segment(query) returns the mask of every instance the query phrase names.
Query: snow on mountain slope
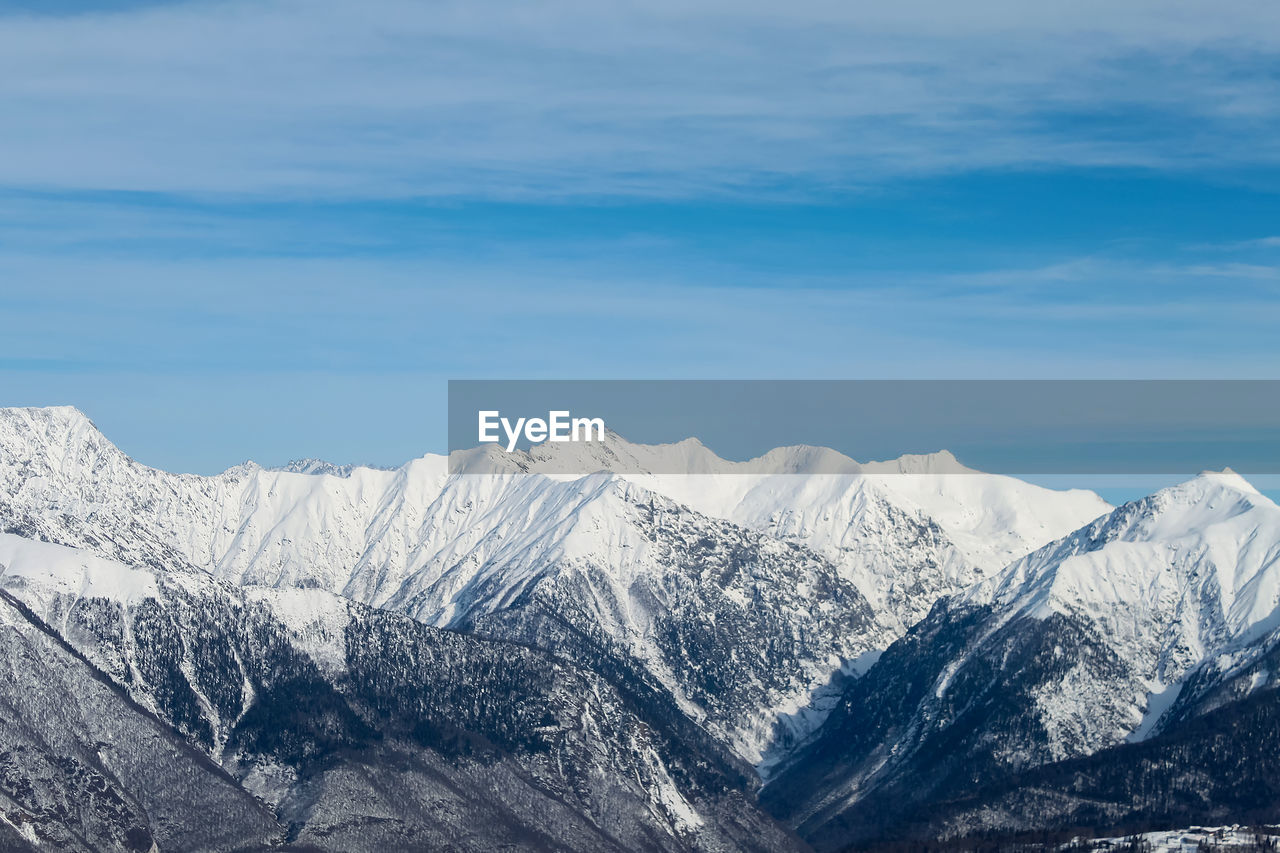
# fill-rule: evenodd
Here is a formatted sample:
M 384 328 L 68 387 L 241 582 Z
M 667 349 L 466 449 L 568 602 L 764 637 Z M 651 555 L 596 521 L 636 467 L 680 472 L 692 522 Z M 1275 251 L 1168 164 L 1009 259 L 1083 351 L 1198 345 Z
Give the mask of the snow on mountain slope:
M 890 629 L 898 633 L 921 618 L 937 598 L 961 590 L 1029 552 L 1110 511 L 1110 504 L 1086 490 L 1055 491 L 1006 476 L 985 474 L 961 465 L 950 452 L 905 456 L 891 461 L 860 463 L 831 449 L 802 446 L 781 447 L 742 463 L 721 459 L 695 439 L 659 446 L 635 445 L 610 432 L 603 442 L 535 446 L 526 452 L 502 453 L 489 446 L 464 453 L 454 462 L 457 469 L 488 472 L 535 472 L 562 479 L 604 469 L 706 514 L 813 547 L 837 563 L 847 579 L 855 583 Z
M 888 642 L 891 637 L 854 586 L 842 578 L 834 565 L 812 550 L 700 514 L 614 475 L 599 474 L 559 483 L 526 477 L 510 479 L 511 493 L 474 519 L 467 537 L 456 539 L 406 582 L 386 604 L 433 624 L 464 628 L 556 649 L 571 656 L 594 654 L 626 666 L 634 664 L 746 759 L 757 763 L 778 737 L 790 744 L 801 732 L 775 730 L 778 718 L 806 706 L 812 693 L 849 661 Z M 546 630 L 541 621 L 573 629 L 569 636 Z
M 355 471 L 360 469 L 383 470 L 393 470 L 389 468 L 369 465 L 359 465 L 349 464 L 337 465 L 324 460 L 313 458 L 294 459 L 282 466 L 273 467 L 269 470 L 296 473 L 348 477 Z
M 1009 477 L 984 474 L 961 466 L 950 453 L 903 457 L 890 462 L 837 464 L 826 450 L 814 474 L 801 474 L 813 448 L 783 448 L 751 462 L 727 464 L 716 474 L 693 477 L 659 475 L 627 477 L 698 510 L 791 541 L 803 542 L 836 562 L 846 577 L 854 582 L 893 631 L 899 633 L 925 615 L 933 602 L 1001 569 L 1010 562 L 1112 509 L 1093 492 L 1078 490 L 1058 492 Z M 828 473 L 843 467 L 850 473 Z
M 986 474 L 964 466 L 947 450 L 925 455 L 911 454 L 890 461 L 860 463 L 829 448 L 803 446 L 779 447 L 757 458 L 739 462 L 723 460 L 695 439 L 659 446 L 635 445 L 610 432 L 604 442 L 536 446 L 526 453 L 504 454 L 486 447 L 480 470 L 528 471 L 558 475 L 610 470 L 711 516 L 770 531 L 778 529 L 833 556 L 841 551 L 843 532 L 859 523 L 857 511 L 867 504 L 863 492 L 873 493 L 899 510 L 938 525 L 962 560 L 983 576 L 1113 509 L 1094 493 L 1084 490 L 1054 491 L 1007 476 Z M 863 590 L 874 601 L 878 600 L 872 582 Z M 962 587 L 971 579 L 966 577 L 957 580 Z
M 1128 505 L 1063 540 L 1028 556 L 1001 574 L 963 593 L 961 601 L 997 607 L 1008 619 L 1020 614 L 1043 616 L 1053 612 L 1089 620 L 1112 647 L 1149 683 L 1143 736 L 1153 731 L 1159 716 L 1150 714 L 1176 699 L 1169 691 L 1197 664 L 1246 646 L 1280 628 L 1280 508 L 1237 474 L 1211 472 Z M 1087 716 L 1088 708 L 1080 707 L 1074 713 Z
M 0 521 L 23 535 L 91 549 L 132 563 L 165 562 L 177 557 L 235 582 L 281 586 L 318 586 L 378 605 L 396 593 L 398 584 L 457 547 L 452 537 L 469 537 L 473 518 L 511 490 L 511 477 L 449 477 L 445 458 L 429 455 L 394 470 L 302 466 L 337 474 L 310 474 L 265 470 L 249 462 L 214 477 L 169 474 L 135 463 L 107 441 L 79 411 L 64 408 L 0 410 Z M 535 471 L 557 480 L 579 478 L 558 472 L 614 467 L 630 480 L 709 515 L 810 545 L 834 560 L 898 632 L 926 612 L 933 599 L 961 587 L 1108 509 L 1089 492 L 1058 492 L 961 468 L 948 453 L 862 465 L 825 448 L 783 447 L 748 462 L 727 462 L 693 439 L 672 445 L 642 446 L 612 435 L 603 444 L 541 446 L 526 454 L 496 454 L 490 446 L 474 452 L 514 472 Z M 644 473 L 685 470 L 699 476 Z
M 1079 489 L 1055 491 L 1008 476 L 984 474 L 962 466 L 947 452 L 927 457 L 906 456 L 894 461 L 868 466 L 868 475 L 891 494 L 919 508 L 945 531 L 963 555 L 987 574 L 1114 509 L 1093 492 Z
M 1127 505 L 1015 562 L 995 576 L 941 602 L 845 691 L 843 698 L 810 745 L 795 756 L 765 794 L 809 839 L 822 838 L 837 846 L 884 829 L 885 821 L 1019 772 L 1157 734 L 1194 696 L 1206 696 L 1222 678 L 1275 652 L 1280 616 L 1280 508 L 1235 474 L 1209 473 Z M 1270 683 L 1266 665 L 1231 696 Z M 1190 677 L 1199 680 L 1194 691 L 1181 689 Z
M 117 449 L 78 410 L 66 408 L 0 410 L 0 521 L 9 532 L 86 549 L 135 565 L 193 564 L 234 582 L 287 586 L 317 586 L 339 592 L 368 565 L 398 564 L 415 543 L 419 516 L 445 482 L 445 462 L 439 457 L 415 460 L 392 472 L 358 467 L 344 477 L 268 471 L 249 462 L 212 477 L 173 474 L 142 466 Z
M 81 597 L 98 597 L 128 603 L 156 597 L 158 593 L 154 574 L 143 570 L 134 569 L 85 551 L 71 549 L 10 534 L 0 534 L 0 579 L 38 582 L 44 587 L 57 594 Z
M 427 456 L 390 471 L 353 467 L 317 474 L 265 470 L 249 462 L 214 477 L 169 474 L 140 465 L 115 448 L 76 409 L 0 409 L 0 525 L 13 533 L 82 548 L 137 566 L 193 565 L 236 584 L 325 589 L 375 606 L 401 608 L 434 626 L 464 624 L 557 588 L 561 610 L 544 618 L 594 619 L 613 651 L 624 650 L 696 717 L 706 714 L 741 754 L 757 762 L 774 746 L 801 740 L 830 705 L 830 683 L 860 655 L 883 646 L 924 615 L 934 601 L 990 573 L 1001 563 L 1095 516 L 1107 506 L 1089 492 L 1060 493 L 963 469 L 948 453 L 863 465 L 824 448 L 787 447 L 743 463 L 724 461 L 695 440 L 660 446 L 633 445 L 612 434 L 604 443 L 534 448 L 530 453 L 498 454 L 490 446 L 472 451 L 472 462 L 514 472 L 508 475 L 450 476 L 443 457 Z M 761 644 L 792 635 L 802 638 L 793 649 L 741 670 L 719 708 L 701 673 L 678 673 L 658 629 L 698 633 L 704 614 L 731 607 L 740 630 L 726 634 L 720 652 L 746 655 Z M 579 476 L 574 472 L 610 465 L 633 474 Z M 568 600 L 570 589 L 589 598 L 585 609 Z M 663 516 L 682 519 L 679 542 Z M 707 574 L 710 560 L 727 566 L 721 574 Z M 698 587 L 672 592 L 678 577 Z M 835 609 L 822 597 L 839 588 Z M 644 472 L 697 471 L 696 476 Z
M 923 615 L 934 600 L 984 576 L 983 568 L 970 562 L 936 521 L 908 502 L 897 498 L 873 478 L 861 475 L 819 475 L 736 475 L 696 478 L 663 478 L 651 487 L 693 508 L 783 540 L 805 544 L 832 560 L 845 578 L 855 584 L 869 602 L 890 634 L 897 635 Z
M 64 546 L 27 542 L 8 534 L 0 536 L 0 549 L 11 561 L 0 575 L 0 625 L 5 625 L 6 601 L 18 601 L 82 656 L 75 664 L 89 673 L 89 662 L 136 702 L 135 713 L 159 730 L 161 719 L 223 767 L 242 787 L 209 765 L 221 785 L 271 818 L 246 791 L 271 805 L 299 844 L 317 850 L 455 849 L 676 850 L 792 851 L 797 844 L 749 803 L 750 770 L 705 734 L 662 706 L 624 699 L 602 677 L 534 649 L 430 628 L 404 615 L 370 609 L 322 590 L 237 588 L 182 566 L 142 569 L 120 565 Z M 33 689 L 44 674 L 13 655 L 13 681 L 23 689 L 0 697 L 24 715 L 29 705 L 47 718 L 48 738 L 67 738 L 46 708 L 69 700 Z M 69 583 L 86 573 L 99 579 L 151 575 L 152 581 L 105 597 L 94 587 Z M 159 812 L 172 820 L 184 815 L 189 788 L 178 788 Z M 64 815 L 45 815 L 51 833 L 69 821 Z M 247 833 L 217 847 L 226 850 L 255 839 Z M 98 750 L 125 747 L 100 734 Z M 122 807 L 124 830 L 140 819 Z M 6 774 L 0 774 L 0 812 L 4 804 Z
M 271 812 L 163 722 L 131 702 L 9 594 L 0 591 L 0 810 L 0 820 L 18 830 L 22 841 L 0 834 L 0 844 L 7 850 L 105 851 L 208 850 L 263 848 L 286 833 Z

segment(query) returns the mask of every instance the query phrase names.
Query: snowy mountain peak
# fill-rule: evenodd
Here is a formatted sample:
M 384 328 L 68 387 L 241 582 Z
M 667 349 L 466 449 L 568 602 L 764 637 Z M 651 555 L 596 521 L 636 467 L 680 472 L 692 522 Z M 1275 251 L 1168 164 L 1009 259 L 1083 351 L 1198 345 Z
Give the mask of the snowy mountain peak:
M 1201 535 L 1210 526 L 1224 522 L 1238 515 L 1255 511 L 1262 513 L 1280 512 L 1276 505 L 1239 474 L 1227 469 L 1220 472 L 1206 471 L 1188 481 L 1162 489 L 1117 511 L 1114 524 L 1108 529 L 1111 537 L 1134 540 L 1169 540 Z
M 1119 744 L 1146 740 L 1194 714 L 1205 696 L 1218 703 L 1276 683 L 1273 676 L 1280 632 L 1280 509 L 1236 473 L 1209 472 L 1118 508 L 1015 561 L 990 578 L 944 600 L 848 687 L 828 724 L 770 784 L 803 821 L 849 827 L 921 796 L 951 797 L 986 778 L 1092 754 Z M 1038 811 L 1047 800 L 1037 795 L 1031 808 Z M 979 476 L 934 479 L 984 481 Z
M 626 475 L 744 475 L 748 476 L 811 475 L 975 474 L 980 473 L 963 465 L 947 450 L 926 454 L 907 454 L 892 460 L 861 463 L 834 449 L 810 445 L 781 446 L 746 460 L 736 461 L 723 458 L 696 437 L 660 444 L 634 443 L 612 431 L 607 431 L 603 441 L 542 443 L 525 450 L 506 451 L 494 443 L 454 452 L 452 468 L 457 473 L 488 473 L 497 474 L 533 472 L 549 475 L 581 475 L 603 470 Z
M 973 474 L 978 472 L 960 463 L 950 451 L 944 449 L 930 454 L 906 454 L 896 459 L 878 462 L 866 463 L 863 467 L 866 473 L 923 475 L 928 474 Z
M 233 580 L 270 584 L 319 582 L 330 590 L 383 589 L 417 570 L 445 545 L 446 536 L 465 534 L 478 512 L 507 493 L 508 486 L 477 481 L 463 488 L 447 475 L 445 457 L 427 456 L 392 471 L 303 460 L 280 472 L 245 463 L 212 478 L 170 474 L 137 464 L 108 441 L 81 412 L 69 409 L 8 409 L 0 413 L 0 482 L 14 499 L 12 524 L 69 545 L 96 545 L 113 557 L 157 557 L 175 550 L 186 561 Z M 959 562 L 943 552 L 924 560 L 951 578 L 938 592 L 970 577 L 962 562 L 988 573 L 1111 508 L 1090 492 L 1053 492 L 1010 478 L 984 475 L 960 477 L 899 472 L 966 470 L 946 451 L 865 466 L 831 449 L 806 446 L 781 447 L 742 463 L 722 459 L 695 438 L 664 445 L 637 445 L 611 433 L 602 442 L 548 445 L 510 454 L 493 444 L 474 448 L 448 461 L 455 472 L 536 473 L 552 479 L 577 479 L 593 471 L 611 471 L 708 515 L 829 549 L 872 587 L 884 569 L 903 572 L 875 556 L 888 553 L 878 539 L 895 529 L 890 517 L 904 516 L 931 541 L 935 524 L 963 554 Z M 47 514 L 51 506 L 59 509 L 61 521 Z M 103 543 L 115 540 L 122 547 L 108 550 Z
M 0 408 L 0 461 L 35 465 L 47 473 L 76 476 L 78 472 L 92 471 L 105 465 L 132 464 L 128 457 L 106 438 L 83 412 L 70 406 L 39 408 Z
M 93 437 L 105 443 L 109 443 L 89 418 L 80 410 L 72 406 L 54 406 L 50 407 L 20 407 L 0 408 L 0 438 L 7 443 L 15 439 L 23 439 L 27 444 L 64 445 L 73 437 Z
M 1133 566 L 1147 575 L 1169 565 L 1182 566 L 1188 553 L 1218 555 L 1237 563 L 1262 536 L 1266 540 L 1280 539 L 1280 508 L 1239 475 L 1229 470 L 1222 472 L 1205 472 L 1186 482 L 1169 487 L 1122 506 L 1077 531 L 1028 555 L 970 593 L 977 598 L 1000 586 L 1007 590 L 1036 576 L 1048 574 L 1063 575 L 1067 569 L 1080 570 L 1086 562 L 1097 559 L 1092 555 L 1128 553 L 1137 549 L 1167 551 L 1170 558 L 1182 554 L 1178 560 L 1161 560 L 1162 565 L 1140 564 Z M 1099 563 L 1089 566 L 1098 579 L 1116 579 L 1115 566 Z M 1272 566 L 1277 555 L 1262 553 L 1266 558 L 1257 568 Z M 1218 552 L 1236 547 L 1234 555 Z
M 700 474 L 718 472 L 726 462 L 695 438 L 687 438 L 677 442 L 651 445 L 634 443 L 610 430 L 601 441 L 558 443 L 545 443 L 534 446 L 525 454 L 529 470 L 547 474 L 585 474 L 601 471 L 620 473 L 681 473 Z
M 286 465 L 272 467 L 266 470 L 281 472 L 323 476 L 350 477 L 353 472 L 361 468 L 367 468 L 373 470 L 393 470 L 385 467 L 369 465 L 359 465 L 351 463 L 343 464 L 337 464 L 321 459 L 308 457 L 291 460 Z
M 959 601 L 995 608 L 1000 624 L 1024 615 L 1046 620 L 1055 614 L 1087 622 L 1153 695 L 1178 682 L 1197 665 L 1250 643 L 1280 626 L 1280 508 L 1233 472 L 1210 472 L 1123 506 L 1079 530 L 1032 553 L 962 594 Z
M 1200 482 L 1206 485 L 1212 484 L 1225 489 L 1231 489 L 1250 494 L 1261 495 L 1258 489 L 1241 475 L 1229 467 L 1219 471 L 1204 471 L 1200 473 L 1194 482 Z
M 92 427 L 92 423 L 85 413 L 70 404 L 59 406 L 35 407 L 0 407 L 0 422 L 13 418 L 19 418 L 34 421 L 60 422 L 67 425 L 88 424 Z

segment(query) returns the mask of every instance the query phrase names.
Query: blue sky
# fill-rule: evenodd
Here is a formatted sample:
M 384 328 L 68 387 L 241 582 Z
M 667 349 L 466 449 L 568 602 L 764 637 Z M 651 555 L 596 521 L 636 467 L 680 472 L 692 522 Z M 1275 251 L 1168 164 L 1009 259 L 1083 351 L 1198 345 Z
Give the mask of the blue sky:
M 389 464 L 444 447 L 447 378 L 1276 377 L 1280 315 L 1280 5 L 1255 2 L 1012 3 L 654 2 L 255 2 L 0 2 L 0 404 L 76 404 L 137 459 L 168 469 L 213 472 L 249 457 L 269 465 L 302 455 Z

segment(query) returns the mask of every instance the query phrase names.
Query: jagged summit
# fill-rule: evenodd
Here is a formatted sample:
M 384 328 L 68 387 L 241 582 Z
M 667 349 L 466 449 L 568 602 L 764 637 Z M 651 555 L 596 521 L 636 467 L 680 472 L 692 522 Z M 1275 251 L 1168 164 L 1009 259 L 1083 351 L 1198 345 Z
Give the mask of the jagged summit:
M 80 422 L 92 423 L 86 414 L 75 406 L 69 405 L 59 405 L 55 406 L 35 407 L 0 407 L 0 420 L 12 417 L 25 417 L 35 419 L 43 418 L 53 421 L 59 421 L 69 424 Z
M 229 478 L 240 479 L 260 471 L 269 470 L 279 470 L 277 469 L 267 469 L 258 463 L 250 459 L 244 461 L 230 467 L 223 471 L 219 476 Z
M 921 802 L 943 802 L 973 793 L 976 780 L 991 780 L 1153 737 L 1207 708 L 1277 684 L 1275 660 L 1280 646 L 1280 508 L 1233 472 L 1208 472 L 1111 511 L 1019 559 L 991 577 L 939 602 L 932 611 L 882 654 L 864 676 L 849 685 L 829 722 L 771 783 L 770 797 L 818 848 L 839 847 L 921 808 Z M 1034 825 L 1045 801 L 1033 797 L 1020 805 Z M 968 831 L 983 827 L 995 812 L 986 812 Z
M 604 441 L 545 443 L 510 453 L 491 443 L 456 452 L 453 469 L 461 473 L 539 473 L 549 475 L 583 475 L 602 470 L 625 474 L 729 474 L 741 475 L 888 474 L 925 474 L 980 473 L 961 464 L 947 449 L 928 454 L 906 454 L 896 459 L 861 463 L 831 448 L 809 445 L 780 446 L 748 460 L 735 461 L 722 458 L 695 436 L 665 444 L 637 444 L 608 429 Z M 73 406 L 0 408 L 0 437 L 23 442 L 32 452 L 50 445 L 65 445 L 74 435 L 105 450 L 123 454 L 96 426 L 86 414 Z M 227 471 L 257 470 L 346 477 L 359 468 L 386 472 L 393 467 L 351 463 L 339 464 L 312 457 L 300 457 L 280 466 L 262 467 L 249 459 Z
M 921 617 L 938 595 L 949 594 L 1111 508 L 1090 492 L 1055 492 L 1002 476 L 934 476 L 959 465 L 945 452 L 864 466 L 828 448 L 786 446 L 741 463 L 722 459 L 695 438 L 665 445 L 638 445 L 611 433 L 600 443 L 541 445 L 528 452 L 509 453 L 493 444 L 474 448 L 453 459 L 453 470 L 540 474 L 519 487 L 490 477 L 463 484 L 448 476 L 445 457 L 428 455 L 391 471 L 302 460 L 284 472 L 246 463 L 212 477 L 168 474 L 134 463 L 73 409 L 37 410 L 14 409 L 0 423 L 0 458 L 23 462 L 0 467 L 0 483 L 13 493 L 14 524 L 66 545 L 95 547 L 120 560 L 178 558 L 239 583 L 317 586 L 377 604 L 390 599 L 410 576 L 444 569 L 440 562 L 462 542 L 474 550 L 475 525 L 516 495 L 552 490 L 551 480 L 575 479 L 605 469 L 707 515 L 815 547 L 835 560 L 897 631 Z
M 863 463 L 831 448 L 812 445 L 787 445 L 774 448 L 754 457 L 740 461 L 725 459 L 694 436 L 672 443 L 650 445 L 634 443 L 609 430 L 603 442 L 541 444 L 527 451 L 508 454 L 518 460 L 509 462 L 510 468 L 547 474 L 588 473 L 594 470 L 608 470 L 622 474 L 775 476 L 779 475 L 934 474 L 974 474 L 979 472 L 962 465 L 950 451 L 944 450 L 928 454 L 906 454 L 896 459 Z
M 361 469 L 385 471 L 394 469 L 389 467 L 355 463 L 337 464 L 321 459 L 310 457 L 306 457 L 292 460 L 284 465 L 271 467 L 267 470 L 289 473 L 343 477 L 350 477 L 354 471 Z
M 1227 467 L 1220 471 L 1202 471 L 1196 479 L 1203 482 L 1219 484 L 1225 488 L 1232 488 L 1243 492 L 1262 496 L 1261 492 L 1249 481 L 1231 468 Z
M 926 454 L 906 454 L 896 459 L 862 463 L 832 448 L 810 445 L 784 445 L 742 461 L 723 458 L 696 437 L 660 444 L 635 443 L 609 429 L 602 441 L 543 443 L 524 450 L 507 451 L 497 444 L 485 444 L 452 452 L 451 469 L 459 473 L 484 473 L 501 474 L 530 472 L 551 475 L 582 475 L 604 470 L 625 475 L 735 475 L 743 476 L 814 475 L 975 474 L 980 473 L 961 464 L 949 450 Z
M 168 474 L 136 464 L 94 431 L 54 430 L 64 439 L 44 441 L 42 421 L 67 419 L 18 411 L 0 429 L 0 488 L 10 497 L 3 509 L 5 527 L 20 535 L 93 551 L 128 565 L 187 565 L 238 585 L 321 589 L 376 606 L 403 610 L 430 624 L 452 625 L 509 611 L 543 585 L 556 588 L 590 571 L 580 598 L 566 597 L 557 607 L 601 607 L 593 629 L 623 648 L 643 649 L 658 681 L 677 694 L 688 686 L 662 662 L 646 632 L 668 630 L 669 609 L 679 605 L 683 630 L 694 631 L 715 607 L 733 607 L 725 619 L 773 620 L 779 627 L 837 618 L 822 608 L 834 589 L 848 601 L 865 600 L 870 614 L 829 635 L 807 628 L 796 659 L 777 672 L 761 672 L 744 705 L 723 709 L 722 726 L 745 758 L 760 759 L 778 713 L 795 714 L 794 737 L 822 716 L 806 711 L 807 690 L 826 683 L 848 657 L 889 641 L 925 614 L 933 603 L 1111 508 L 1089 492 L 1055 492 L 1005 477 L 867 474 L 855 461 L 826 448 L 783 447 L 742 463 L 723 460 L 697 440 L 645 447 L 611 434 L 597 444 L 541 446 L 523 454 L 488 445 L 467 452 L 534 476 L 450 477 L 444 457 L 428 455 L 390 471 L 356 466 L 336 477 L 328 466 L 305 460 L 287 472 L 246 464 L 212 477 Z M 756 554 L 772 575 L 771 586 L 741 580 L 733 593 L 716 592 L 716 580 L 741 569 L 733 548 Z M 703 600 L 685 602 L 680 588 L 660 588 L 707 561 L 721 568 L 697 580 Z M 942 454 L 887 463 L 886 471 L 933 471 L 952 462 Z M 599 463 L 622 461 L 632 473 L 593 473 L 618 467 Z M 695 476 L 661 473 L 678 470 L 742 476 Z
M 808 831 L 870 791 L 863 813 L 878 814 L 931 789 L 949 797 L 972 776 L 1023 770 L 1160 733 L 1164 720 L 1275 682 L 1271 640 L 1280 636 L 1280 509 L 1234 471 L 1209 472 L 1116 509 L 1086 491 L 1056 491 L 966 468 L 947 450 L 864 464 L 822 447 L 784 446 L 747 461 L 726 461 L 695 439 L 647 447 L 611 434 L 596 444 L 541 445 L 522 453 L 484 445 L 462 455 L 505 476 L 450 476 L 447 457 L 427 455 L 393 470 L 301 459 L 274 470 L 247 462 L 213 477 L 170 474 L 140 465 L 115 448 L 78 409 L 0 409 L 0 581 L 73 639 L 128 650 L 137 638 L 176 653 L 218 635 L 199 631 L 204 615 L 177 632 L 147 633 L 208 593 L 219 600 L 217 624 L 231 626 L 271 613 L 299 637 L 324 672 L 341 677 L 359 632 L 444 627 L 445 642 L 533 646 L 626 686 L 633 701 L 762 778 L 804 787 L 798 813 Z M 210 693 L 196 682 L 218 674 L 194 658 L 175 661 L 173 670 L 200 688 L 175 719 L 202 729 L 221 750 L 256 696 L 242 671 Z M 657 775 L 642 788 L 687 827 L 705 818 Z M 386 633 L 375 633 L 356 649 L 382 682 Z M 537 736 L 592 727 L 538 714 L 526 721 Z M 173 680 L 164 674 L 163 689 L 138 695 L 161 712 Z M 394 665 L 416 697 L 418 665 Z M 144 633 L 120 633 L 114 614 L 140 621 Z M 103 671 L 136 675 L 112 656 Z M 491 694 L 509 704 L 505 685 Z
M 937 474 L 974 474 L 978 471 L 963 465 L 949 450 L 943 449 L 929 454 L 905 454 L 895 459 L 866 463 L 863 467 L 867 473 L 920 475 Z
M 14 407 L 0 408 L 0 437 L 7 439 L 6 443 L 19 442 L 31 449 L 65 447 L 68 442 L 75 440 L 106 444 L 110 443 L 86 414 L 73 405 L 43 407 Z
M 39 408 L 0 408 L 0 464 L 33 466 L 27 473 L 28 478 L 38 470 L 45 476 L 57 479 L 83 480 L 90 476 L 108 478 L 125 469 L 144 469 L 109 440 L 83 412 L 71 405 Z
M 1126 622 L 1122 633 L 1140 641 L 1145 623 L 1167 638 L 1174 635 L 1189 651 L 1216 648 L 1267 620 L 1280 603 L 1280 508 L 1236 473 L 1208 472 L 1123 506 L 1082 529 L 1031 554 L 964 594 L 971 602 L 993 602 L 1023 612 L 1086 612 L 1099 620 Z

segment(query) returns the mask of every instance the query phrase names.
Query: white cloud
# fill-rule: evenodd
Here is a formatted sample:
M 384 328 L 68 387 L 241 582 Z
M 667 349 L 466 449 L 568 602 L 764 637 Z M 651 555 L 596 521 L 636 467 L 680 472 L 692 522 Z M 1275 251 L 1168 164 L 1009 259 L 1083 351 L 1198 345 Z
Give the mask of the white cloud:
M 854 185 L 894 175 L 994 167 L 1053 165 L 1135 165 L 1169 167 L 1280 162 L 1280 86 L 1265 71 L 1280 43 L 1280 5 L 1252 2 L 1018 3 L 990 0 L 973 3 L 698 2 L 457 2 L 256 0 L 252 2 L 188 3 L 71 17 L 0 17 L 0 184 L 22 187 L 370 197 L 419 195 L 544 196 L 615 194 L 673 196 Z
M 1242 242 L 1234 244 L 1232 248 L 1250 248 L 1273 249 L 1280 248 L 1280 236 L 1271 236 Z

